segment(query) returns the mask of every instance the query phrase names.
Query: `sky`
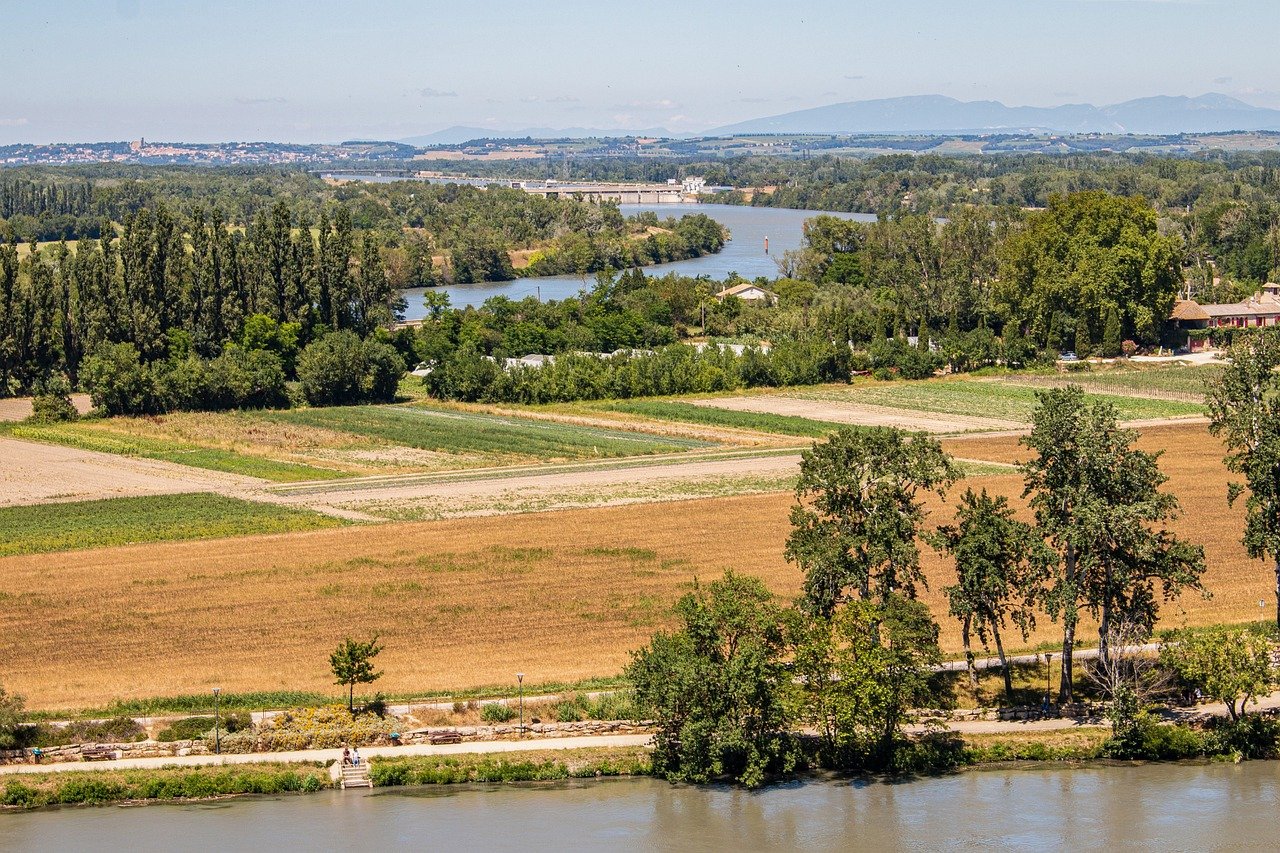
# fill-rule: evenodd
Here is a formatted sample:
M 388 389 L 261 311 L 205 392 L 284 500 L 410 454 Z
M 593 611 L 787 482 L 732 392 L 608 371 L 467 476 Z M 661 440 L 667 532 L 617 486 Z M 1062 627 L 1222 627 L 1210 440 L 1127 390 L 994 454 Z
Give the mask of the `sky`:
M 1104 104 L 1153 95 L 1228 94 L 1259 106 L 1280 107 L 1279 2 L 1273 0 L 660 0 L 468 0 L 446 3 L 429 0 L 202 0 L 0 0 L 0 144 L 122 140 L 335 142 L 350 139 L 402 139 L 457 125 L 502 129 L 579 127 L 697 132 L 728 123 L 844 101 L 926 94 L 1017 105 Z

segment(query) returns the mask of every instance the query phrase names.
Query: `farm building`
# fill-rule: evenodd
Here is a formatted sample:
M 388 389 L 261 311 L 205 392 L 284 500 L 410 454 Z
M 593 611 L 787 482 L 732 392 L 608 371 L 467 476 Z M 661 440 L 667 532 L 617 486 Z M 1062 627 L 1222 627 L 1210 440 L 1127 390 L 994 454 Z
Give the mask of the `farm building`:
M 756 284 L 745 282 L 723 290 L 716 294 L 717 300 L 723 300 L 729 296 L 733 296 L 746 301 L 763 301 L 767 304 L 775 304 L 778 298 L 776 294 Z
M 1212 329 L 1270 326 L 1280 323 L 1280 284 L 1266 282 L 1260 292 L 1240 303 L 1201 305 L 1193 300 L 1178 300 L 1170 316 L 1170 320 L 1179 332 L 1184 333 L 1194 330 L 1209 330 L 1208 334 L 1203 333 L 1186 335 L 1188 344 L 1192 351 L 1213 347 Z

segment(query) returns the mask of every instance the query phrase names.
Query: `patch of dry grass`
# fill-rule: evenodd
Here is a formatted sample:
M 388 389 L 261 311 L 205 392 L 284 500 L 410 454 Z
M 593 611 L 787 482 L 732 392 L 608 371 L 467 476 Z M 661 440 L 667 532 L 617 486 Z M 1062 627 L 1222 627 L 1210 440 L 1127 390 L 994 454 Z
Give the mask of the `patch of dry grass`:
M 0 633 L 0 670 L 6 687 L 28 695 L 32 707 L 101 705 L 114 698 L 195 693 L 217 685 L 231 691 L 279 689 L 333 691 L 326 655 L 344 636 L 380 633 L 387 647 L 378 662 L 386 673 L 376 688 L 395 693 L 512 683 L 517 671 L 533 682 L 568 681 L 616 673 L 657 627 L 669 624 L 668 608 L 696 576 L 706 581 L 728 568 L 758 576 L 783 597 L 797 594 L 800 574 L 783 559 L 790 495 L 769 494 L 521 515 L 385 525 L 194 543 L 172 543 L 0 560 L 0 604 L 12 617 Z M 1211 601 L 1192 594 L 1164 608 L 1164 627 L 1258 619 L 1258 600 L 1271 601 L 1271 573 L 1263 563 L 1248 559 L 1238 542 L 1242 513 L 1227 507 L 1220 447 L 1201 425 L 1148 429 L 1141 444 L 1169 449 L 1162 462 L 1186 512 L 1175 528 L 1207 549 Z M 951 579 L 951 565 L 926 550 L 925 561 L 931 588 L 923 597 L 940 616 L 945 649 L 959 650 L 959 628 L 946 616 L 941 590 Z M 963 456 L 1007 461 L 1016 451 L 1016 438 L 950 443 Z M 983 476 L 979 484 L 1020 504 L 1021 478 L 1012 474 Z M 1029 643 L 1052 642 L 1060 633 L 1046 618 Z M 950 517 L 935 501 L 931 520 L 940 524 Z

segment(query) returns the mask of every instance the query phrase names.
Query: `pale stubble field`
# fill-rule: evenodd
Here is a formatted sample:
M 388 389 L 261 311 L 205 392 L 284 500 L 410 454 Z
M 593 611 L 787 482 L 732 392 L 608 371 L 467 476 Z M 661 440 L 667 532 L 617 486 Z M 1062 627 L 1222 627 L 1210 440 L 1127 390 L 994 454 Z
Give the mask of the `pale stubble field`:
M 775 493 L 534 514 L 369 526 L 212 541 L 160 544 L 0 559 L 0 602 L 9 617 L 0 636 L 2 680 L 38 708 L 96 705 L 115 699 L 224 690 L 331 690 L 326 654 L 343 636 L 379 633 L 385 642 L 380 690 L 399 693 L 508 683 L 519 670 L 533 683 L 616 674 L 653 631 L 670 623 L 668 608 L 696 577 L 706 582 L 728 568 L 759 576 L 782 597 L 795 596 L 801 575 L 782 558 L 791 495 Z M 1227 508 L 1220 445 L 1198 424 L 1145 429 L 1141 446 L 1167 449 L 1161 463 L 1186 512 L 1175 529 L 1207 548 L 1209 600 L 1191 592 L 1164 609 L 1163 626 L 1260 619 L 1272 613 L 1270 569 L 1247 557 L 1239 544 L 1240 510 Z M 1023 456 L 1015 436 L 946 440 L 948 451 L 965 458 L 1010 462 Z M 947 650 L 959 647 L 959 629 L 946 616 L 940 589 L 952 580 L 950 565 L 926 550 L 930 589 L 924 596 L 938 614 Z M 994 474 L 960 483 L 1008 495 L 1018 503 L 1022 482 L 1017 474 Z M 1030 643 L 1053 640 L 1058 629 L 1044 618 Z M 933 500 L 931 522 L 948 521 L 947 508 Z

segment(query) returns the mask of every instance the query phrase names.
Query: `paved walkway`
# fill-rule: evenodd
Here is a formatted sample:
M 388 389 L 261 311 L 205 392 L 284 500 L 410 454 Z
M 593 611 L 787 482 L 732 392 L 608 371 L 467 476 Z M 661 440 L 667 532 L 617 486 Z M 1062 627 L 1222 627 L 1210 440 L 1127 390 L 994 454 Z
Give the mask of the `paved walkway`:
M 341 749 L 325 749 L 282 752 L 142 758 L 131 758 L 101 762 L 66 762 L 35 765 L 23 764 L 0 766 L 0 775 L 30 773 L 136 769 L 150 769 L 166 767 L 216 766 L 240 764 L 322 762 L 341 758 Z M 380 757 L 505 753 L 539 750 L 559 750 L 598 747 L 643 747 L 650 742 L 650 734 L 569 737 L 563 738 L 529 738 L 521 740 L 469 742 L 443 745 L 417 744 L 394 747 L 361 747 L 362 759 L 368 760 Z

